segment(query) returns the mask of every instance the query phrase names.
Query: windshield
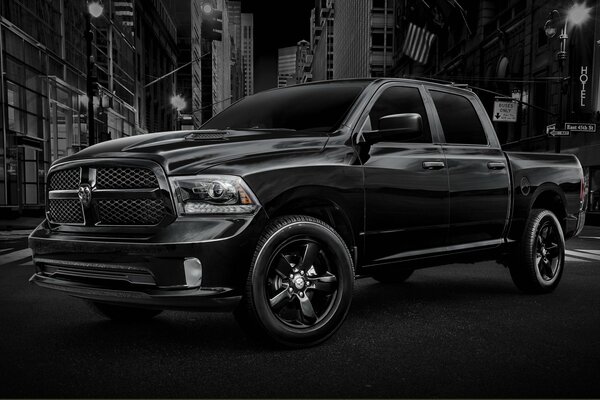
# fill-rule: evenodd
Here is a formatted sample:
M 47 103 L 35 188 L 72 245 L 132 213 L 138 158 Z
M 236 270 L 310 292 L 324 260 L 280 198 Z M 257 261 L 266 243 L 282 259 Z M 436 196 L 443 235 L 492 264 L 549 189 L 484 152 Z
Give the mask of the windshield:
M 352 81 L 350 82 L 331 82 L 319 84 L 301 85 L 263 92 L 247 97 L 226 109 L 203 125 L 201 129 L 275 129 L 308 130 L 324 132 L 331 132 L 337 129 L 357 97 L 370 82 L 366 81 Z

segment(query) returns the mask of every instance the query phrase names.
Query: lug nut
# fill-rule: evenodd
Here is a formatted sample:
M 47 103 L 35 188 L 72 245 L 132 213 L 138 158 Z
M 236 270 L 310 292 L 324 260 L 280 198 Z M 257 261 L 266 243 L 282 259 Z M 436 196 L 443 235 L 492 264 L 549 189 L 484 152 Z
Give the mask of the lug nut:
M 295 275 L 291 274 L 289 275 L 290 279 L 293 279 L 294 276 Z
M 302 292 L 300 292 L 299 295 L 300 297 L 304 297 L 304 293 Z
M 288 290 L 291 294 L 293 292 L 293 288 L 291 287 L 290 286 Z
M 301 275 L 304 275 L 304 271 L 302 269 L 300 272 Z

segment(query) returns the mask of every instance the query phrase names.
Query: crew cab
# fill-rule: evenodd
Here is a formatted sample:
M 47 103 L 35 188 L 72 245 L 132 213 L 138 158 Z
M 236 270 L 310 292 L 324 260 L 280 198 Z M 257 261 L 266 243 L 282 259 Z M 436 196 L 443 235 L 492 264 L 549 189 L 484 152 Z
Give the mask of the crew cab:
M 47 218 L 28 238 L 36 270 L 30 282 L 83 299 L 107 318 L 128 320 L 150 318 L 167 309 L 194 310 L 232 310 L 246 332 L 291 347 L 311 346 L 328 339 L 339 327 L 349 312 L 355 276 L 370 276 L 381 282 L 398 283 L 408 279 L 415 269 L 453 263 L 493 259 L 508 267 L 515 285 L 525 293 L 549 293 L 558 286 L 565 264 L 565 240 L 577 235 L 584 224 L 582 167 L 574 155 L 503 152 L 485 108 L 471 89 L 407 79 L 359 79 L 311 83 L 262 92 L 238 101 L 194 131 L 162 132 L 107 141 L 56 161 L 49 171 L 47 185 Z

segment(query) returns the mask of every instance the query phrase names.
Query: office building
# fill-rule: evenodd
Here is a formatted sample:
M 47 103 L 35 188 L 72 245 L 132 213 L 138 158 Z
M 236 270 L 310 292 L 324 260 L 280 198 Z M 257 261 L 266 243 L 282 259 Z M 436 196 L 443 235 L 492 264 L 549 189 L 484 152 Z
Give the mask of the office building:
M 393 29 L 394 25 L 393 16 L 394 0 L 366 0 L 362 1 L 341 1 L 335 2 L 335 11 L 333 25 L 333 29 L 335 41 L 333 55 L 333 78 L 377 77 L 387 75 L 391 72 L 390 68 L 393 60 Z M 312 62 L 322 62 L 320 56 L 318 60 Z
M 51 162 L 85 148 L 89 144 L 88 131 L 86 83 L 87 78 L 85 27 L 86 2 L 73 0 L 24 2 L 16 0 L 3 0 L 0 4 L 0 175 L 0 212 L 21 212 L 25 210 L 42 210 L 45 202 L 46 175 Z M 146 107 L 144 94 L 139 90 L 147 75 L 157 76 L 172 67 L 174 58 L 166 56 L 164 49 L 174 44 L 174 26 L 163 26 L 170 20 L 161 0 L 140 2 L 103 0 L 103 16 L 92 19 L 94 38 L 92 52 L 95 62 L 94 74 L 97 78 L 95 105 L 96 140 L 107 140 L 170 127 L 167 107 L 170 98 L 157 95 L 170 90 L 168 83 L 156 90 L 151 105 Z M 142 46 L 158 48 L 144 52 Z
M 253 14 L 249 13 L 242 13 L 241 17 L 242 25 L 242 64 L 243 68 L 244 90 L 243 95 L 246 96 L 254 94 L 254 23 Z
M 311 42 L 313 58 L 311 66 L 311 70 L 312 80 L 317 81 L 333 79 L 334 36 L 334 25 L 335 21 L 334 16 L 334 0 L 316 0 L 316 6 L 311 12 Z
M 283 87 L 291 85 L 296 83 L 296 68 L 297 46 L 291 46 L 287 47 L 278 49 L 278 66 L 277 70 L 278 78 L 278 87 Z

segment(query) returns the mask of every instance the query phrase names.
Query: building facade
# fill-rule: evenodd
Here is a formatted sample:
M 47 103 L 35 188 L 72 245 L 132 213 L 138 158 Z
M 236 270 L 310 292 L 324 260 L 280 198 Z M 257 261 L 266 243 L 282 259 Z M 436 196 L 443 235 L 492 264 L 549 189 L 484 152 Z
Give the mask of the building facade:
M 296 72 L 295 70 L 296 83 L 300 84 L 305 83 L 312 81 L 312 75 L 311 68 L 313 56 L 311 50 L 311 46 L 309 42 L 305 40 L 302 40 L 297 43 L 296 52 Z
M 277 87 L 283 87 L 291 85 L 296 83 L 296 64 L 297 46 L 287 46 L 289 47 L 279 48 L 278 50 L 277 77 Z
M 176 85 L 174 102 L 178 111 L 177 118 L 177 129 L 194 129 L 192 109 L 193 110 L 192 88 L 193 72 L 199 69 L 198 62 L 192 62 L 192 58 L 193 40 L 197 40 L 192 34 L 192 18 L 200 18 L 199 10 L 192 6 L 192 1 L 173 1 L 171 4 L 170 12 L 176 25 L 177 37 L 177 54 L 178 68 L 181 67 L 176 74 Z
M 242 29 L 242 68 L 244 87 L 243 92 L 243 96 L 246 96 L 254 94 L 254 23 L 253 14 L 249 13 L 241 13 Z
M 42 210 L 45 202 L 45 180 L 50 163 L 58 158 L 75 153 L 88 146 L 88 132 L 86 82 L 87 77 L 85 27 L 86 2 L 72 0 L 24 2 L 16 0 L 3 0 L 0 6 L 0 212 L 21 212 L 25 210 Z M 94 99 L 96 137 L 100 140 L 128 136 L 147 131 L 146 111 L 137 88 L 145 63 L 157 65 L 154 52 L 147 57 L 139 53 L 142 30 L 138 31 L 136 15 L 140 8 L 136 2 L 104 0 L 103 13 L 99 18 L 92 18 L 94 37 L 92 52 L 95 62 L 94 74 L 97 78 L 96 95 Z M 144 11 L 163 3 L 158 0 L 144 3 Z M 158 25 L 160 10 L 152 13 L 153 25 Z M 164 68 L 152 70 L 157 74 L 167 69 L 166 60 L 160 59 Z
M 316 6 L 311 12 L 311 45 L 313 56 L 313 60 L 311 66 L 312 81 L 328 80 L 333 79 L 334 35 L 335 12 L 334 8 L 335 4 L 334 0 L 317 0 Z
M 363 1 L 341 1 L 335 2 L 335 12 L 333 24 L 333 35 L 335 42 L 333 49 L 333 79 L 364 77 L 377 77 L 387 75 L 391 72 L 393 57 L 393 34 L 394 20 L 393 16 L 394 0 L 365 0 Z M 316 57 L 313 62 L 318 63 L 323 62 Z
M 192 104 L 191 108 L 193 127 L 197 128 L 213 116 L 243 96 L 246 89 L 244 55 L 244 47 L 253 43 L 243 38 L 244 16 L 241 12 L 241 5 L 240 1 L 220 0 L 191 0 L 191 59 L 195 60 L 191 65 L 191 88 Z M 202 8 L 208 1 L 218 15 L 222 27 L 219 31 L 220 39 L 213 40 L 203 33 L 202 25 L 204 20 L 209 17 L 203 14 Z
M 600 218 L 600 81 L 600 12 L 598 2 L 583 3 L 587 17 L 577 23 L 570 21 L 568 25 L 566 48 L 567 52 L 562 73 L 557 56 L 560 46 L 560 31 L 573 2 L 557 0 L 497 1 L 462 1 L 463 10 L 444 1 L 430 1 L 428 9 L 419 1 L 398 1 L 395 8 L 396 32 L 393 76 L 422 76 L 469 84 L 482 100 L 492 118 L 495 98 L 519 99 L 517 122 L 493 122 L 504 149 L 512 150 L 571 153 L 577 155 L 584 168 L 589 188 L 587 202 L 590 218 Z M 404 51 L 408 27 L 412 23 L 435 35 L 426 62 L 418 62 Z M 569 137 L 554 138 L 547 135 L 547 127 L 555 124 L 557 130 L 561 129 L 560 122 L 596 123 L 596 132 L 571 132 Z M 544 27 L 554 9 L 553 20 L 559 31 L 553 39 L 546 36 Z
M 137 0 L 135 4 L 135 28 L 137 77 L 135 105 L 138 111 L 137 129 L 139 133 L 145 133 L 176 129 L 178 112 L 171 101 L 175 93 L 177 74 L 166 75 L 177 68 L 177 31 L 170 13 L 170 8 L 168 2 L 161 0 Z

